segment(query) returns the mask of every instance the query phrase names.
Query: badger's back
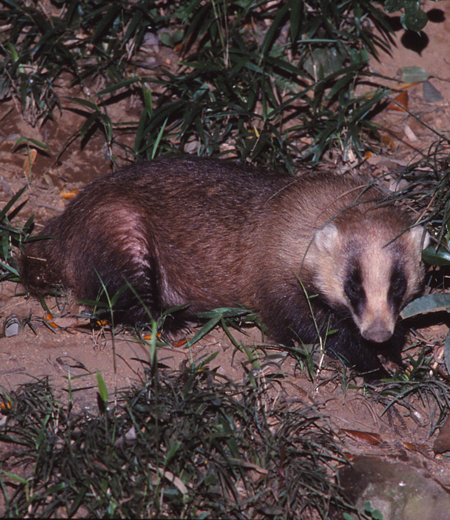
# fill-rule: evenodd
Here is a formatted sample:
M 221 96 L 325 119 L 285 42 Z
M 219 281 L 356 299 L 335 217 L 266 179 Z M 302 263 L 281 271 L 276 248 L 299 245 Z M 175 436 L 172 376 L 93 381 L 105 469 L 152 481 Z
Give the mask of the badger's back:
M 33 295 L 44 292 L 52 285 L 62 284 L 79 299 L 95 299 L 104 283 L 111 296 L 128 281 L 154 312 L 188 303 L 190 314 L 220 306 L 245 304 L 242 289 L 249 277 L 251 266 L 251 248 L 259 242 L 256 237 L 266 202 L 289 180 L 260 169 L 228 162 L 208 159 L 181 158 L 159 160 L 137 164 L 92 182 L 68 206 L 62 215 L 50 221 L 39 235 L 56 237 L 37 241 L 26 246 L 22 264 L 23 283 Z M 127 314 L 127 321 L 142 318 L 142 305 L 133 305 Z M 130 302 L 122 298 L 123 309 L 129 309 Z

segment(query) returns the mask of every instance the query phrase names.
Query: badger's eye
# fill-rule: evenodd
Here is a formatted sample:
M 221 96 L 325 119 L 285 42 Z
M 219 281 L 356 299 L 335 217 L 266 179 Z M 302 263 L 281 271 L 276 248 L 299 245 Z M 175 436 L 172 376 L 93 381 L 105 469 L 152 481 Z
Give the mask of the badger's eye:
M 359 269 L 355 268 L 350 270 L 344 283 L 344 290 L 351 304 L 355 311 L 361 308 L 365 301 L 365 292 L 363 287 L 361 274 Z

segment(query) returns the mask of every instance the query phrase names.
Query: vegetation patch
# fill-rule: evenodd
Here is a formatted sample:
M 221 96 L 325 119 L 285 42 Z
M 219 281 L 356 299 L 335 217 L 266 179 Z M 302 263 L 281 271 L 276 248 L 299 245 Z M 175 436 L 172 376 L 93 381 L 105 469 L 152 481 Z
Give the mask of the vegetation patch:
M 238 385 L 203 366 L 189 368 L 182 372 L 166 374 L 160 371 L 141 387 L 125 394 L 118 404 L 98 415 L 73 415 L 70 407 L 56 402 L 47 380 L 31 383 L 4 397 L 4 422 L 0 430 L 0 440 L 10 448 L 2 457 L 1 483 L 6 502 L 6 517 L 72 517 L 87 516 L 97 518 L 293 518 L 331 517 L 333 511 L 351 511 L 334 478 L 337 466 L 348 463 L 319 410 L 300 401 L 272 403 L 266 390 L 275 383 Z
M 13 100 L 30 124 L 41 125 L 58 110 L 74 110 L 84 115 L 85 121 L 70 140 L 79 138 L 85 143 L 98 131 L 103 133 L 108 156 L 114 162 L 119 148 L 133 158 L 150 158 L 162 154 L 180 152 L 204 155 L 224 154 L 293 171 L 294 164 L 307 159 L 317 163 L 326 151 L 337 150 L 348 158 L 377 143 L 377 130 L 370 120 L 370 113 L 385 99 L 386 91 L 377 85 L 368 67 L 369 56 L 378 56 L 378 49 L 389 50 L 393 40 L 393 28 L 381 4 L 367 0 L 336 3 L 328 0 L 296 1 L 216 0 L 212 2 L 184 1 L 167 2 L 146 0 L 128 2 L 97 0 L 57 1 L 44 4 L 26 0 L 1 0 L 0 18 L 5 28 L 0 37 L 0 100 Z M 384 2 L 387 12 L 405 8 L 402 24 L 419 31 L 427 21 L 417 1 Z M 112 106 L 127 98 L 142 105 L 140 120 L 117 121 L 111 114 Z M 176 55 L 176 67 L 148 60 L 149 52 L 154 44 Z M 123 134 L 132 135 L 133 145 L 123 140 Z M 65 94 L 67 83 L 73 94 Z

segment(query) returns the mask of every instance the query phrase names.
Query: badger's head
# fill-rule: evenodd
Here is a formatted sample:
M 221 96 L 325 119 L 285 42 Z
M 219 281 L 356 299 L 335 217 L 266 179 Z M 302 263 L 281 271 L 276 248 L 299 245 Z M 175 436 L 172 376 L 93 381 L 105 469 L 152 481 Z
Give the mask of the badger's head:
M 314 288 L 327 302 L 331 308 L 350 312 L 363 338 L 369 341 L 380 343 L 387 341 L 393 334 L 397 318 L 402 307 L 420 291 L 423 279 L 422 250 L 427 246 L 429 239 L 422 227 L 416 226 L 402 233 L 408 225 L 404 218 L 397 219 L 382 213 L 370 217 L 364 216 L 358 221 L 328 223 L 315 234 L 311 250 L 314 263 L 312 267 Z

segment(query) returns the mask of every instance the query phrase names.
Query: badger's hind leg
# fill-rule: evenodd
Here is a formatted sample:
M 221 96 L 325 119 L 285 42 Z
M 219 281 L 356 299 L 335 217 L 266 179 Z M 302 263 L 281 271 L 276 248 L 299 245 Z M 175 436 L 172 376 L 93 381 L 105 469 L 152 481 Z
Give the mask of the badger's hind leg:
M 159 272 L 155 246 L 148 228 L 138 210 L 125 204 L 109 204 L 95 210 L 85 228 L 86 232 L 78 245 L 85 254 L 86 267 L 71 266 L 75 273 L 84 273 L 84 283 L 77 282 L 77 286 L 82 288 L 79 297 L 95 299 L 99 297 L 102 302 L 114 302 L 113 309 L 117 321 L 128 323 L 147 323 L 159 317 L 161 310 L 159 283 Z
M 155 259 L 149 258 L 145 264 L 138 265 L 134 264 L 128 265 L 116 270 L 113 265 L 99 267 L 96 271 L 98 278 L 98 294 L 101 301 L 107 303 L 111 302 L 116 322 L 135 324 L 149 323 L 153 319 L 157 319 L 161 313 L 161 307 L 159 299 L 158 281 L 158 273 Z

